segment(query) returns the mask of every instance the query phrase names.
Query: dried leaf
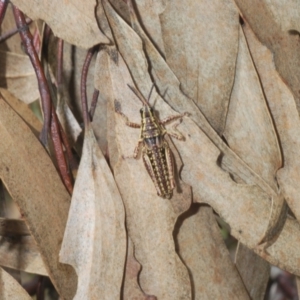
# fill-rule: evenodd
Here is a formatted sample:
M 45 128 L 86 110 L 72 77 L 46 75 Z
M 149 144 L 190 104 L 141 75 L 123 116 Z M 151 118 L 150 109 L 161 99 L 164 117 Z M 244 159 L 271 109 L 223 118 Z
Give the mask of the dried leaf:
M 39 93 L 36 76 L 35 74 L 29 58 L 27 55 L 18 54 L 4 51 L 0 51 L 0 86 L 9 90 L 15 97 L 28 104 L 38 99 L 39 97 Z
M 20 300 L 18 299 L 26 300 L 30 300 L 32 299 L 26 291 L 22 287 L 11 275 L 1 268 L 0 269 L 0 298 L 3 300 Z
M 44 20 L 51 28 L 55 36 L 57 36 L 65 40 L 69 43 L 87 49 L 99 43 L 108 43 L 109 41 L 104 34 L 100 31 L 95 18 L 95 11 L 96 0 L 83 1 L 78 0 L 68 1 L 58 1 L 60 0 L 50 1 L 22 0 L 12 0 L 13 4 L 15 5 L 33 20 L 40 19 Z
M 78 282 L 77 291 L 74 299 L 97 299 L 101 294 L 101 299 L 115 299 L 120 298 L 126 252 L 126 236 L 124 222 L 124 210 L 122 201 L 110 170 L 101 151 L 98 146 L 91 127 L 87 127 L 85 134 L 83 152 L 75 185 L 66 229 L 60 255 L 60 261 L 73 266 L 77 272 L 78 278 Z
M 140 159 L 136 160 L 131 157 L 138 138 L 138 130 L 124 126 L 124 119 L 119 114 L 115 114 L 116 134 L 119 155 L 117 164 L 114 169 L 114 174 L 124 202 L 127 217 L 126 222 L 129 235 L 134 245 L 136 258 L 142 267 L 139 279 L 142 290 L 148 295 L 154 295 L 159 299 L 190 298 L 191 289 L 188 274 L 186 269 L 175 252 L 172 234 L 176 220 L 179 214 L 186 210 L 190 204 L 190 193 L 189 188 L 180 184 L 181 195 L 176 190 L 170 202 L 158 197 L 153 183 Z M 122 112 L 135 122 L 140 122 L 139 110 L 141 106 L 140 102 L 128 87 L 127 84 L 133 85 L 129 72 L 121 56 L 116 61 L 110 60 L 110 69 L 114 98 L 119 102 Z M 170 146 L 175 157 L 176 165 L 181 166 L 174 149 L 168 139 Z M 160 109 L 160 117 L 164 118 L 170 111 Z M 150 101 L 151 103 L 158 95 L 153 91 Z M 149 82 L 148 92 L 152 86 Z
M 274 56 L 273 58 L 276 68 L 280 75 L 292 91 L 293 95 L 294 95 L 298 112 L 300 111 L 300 57 L 299 55 L 300 51 L 299 34 L 291 34 L 282 28 L 276 21 L 266 1 L 256 0 L 235 0 L 235 1 L 243 16 L 247 21 L 257 37 L 263 44 L 271 50 Z
M 18 115 L 7 105 L 1 97 L 0 102 L 0 138 L 2 142 L 0 145 L 0 176 L 12 197 L 18 205 L 28 227 L 32 235 L 37 243 L 49 275 L 51 279 L 61 296 L 67 299 L 72 299 L 76 289 L 76 274 L 72 268 L 58 263 L 58 255 L 67 218 L 70 202 L 69 196 L 62 183 L 48 155 L 39 142 L 34 136 L 31 131 Z
M 243 28 L 246 36 L 253 59 L 263 87 L 270 110 L 272 114 L 281 145 L 284 161 L 284 166 L 277 172 L 277 178 L 282 192 L 291 209 L 299 221 L 300 219 L 300 209 L 298 201 L 300 189 L 299 184 L 300 164 L 299 160 L 300 142 L 300 119 L 296 108 L 296 104 L 293 96 L 289 89 L 279 76 L 275 68 L 272 53 L 257 40 L 249 26 L 245 25 Z
M 143 25 L 147 33 L 148 33 L 157 49 L 158 49 L 163 56 L 165 56 L 165 48 L 164 41 L 162 33 L 162 28 L 159 15 L 165 10 L 166 6 L 171 1 L 159 0 L 155 1 L 147 0 L 136 0 L 135 2 L 138 14 Z M 175 5 L 174 0 L 171 5 Z M 187 3 L 186 9 L 189 7 Z M 178 33 L 176 31 L 176 36 Z
M 76 143 L 77 139 L 80 134 L 82 130 L 80 126 L 68 105 L 65 98 L 64 94 L 62 94 L 58 93 L 56 109 L 56 112 L 60 122 L 66 134 L 71 146 Z
M 237 61 L 235 81 L 231 96 L 224 135 L 229 145 L 237 154 L 241 158 L 272 188 L 274 192 L 278 194 L 277 197 L 272 198 L 272 205 L 269 223 L 273 223 L 276 229 L 276 222 L 283 224 L 286 218 L 286 204 L 284 199 L 277 187 L 277 183 L 275 179 L 276 173 L 282 164 L 281 155 L 277 139 L 273 125 L 265 100 L 257 74 L 252 61 L 250 55 L 242 29 L 240 29 L 239 50 Z M 281 215 L 281 220 L 277 218 Z
M 31 129 L 36 136 L 38 137 L 42 129 L 42 124 L 34 114 L 30 108 L 23 102 L 14 97 L 8 90 L 0 88 L 0 95 L 2 95 L 3 99 L 12 107 L 27 124 Z
M 224 135 L 229 145 L 244 161 L 272 187 L 274 191 L 277 191 L 277 184 L 275 178 L 276 173 L 282 164 L 281 154 L 276 135 L 259 80 L 250 55 L 242 29 L 240 29 L 239 50 L 237 61 L 235 80 L 231 96 Z
M 293 235 L 295 246 L 299 237 L 299 228 L 292 220 L 288 220 L 276 242 L 270 248 L 280 251 L 265 252 L 264 246 L 258 247 L 257 244 L 263 239 L 271 239 L 279 233 L 283 224 L 277 224 L 277 220 L 283 220 L 281 213 L 285 214 L 284 210 L 274 210 L 278 215 L 269 222 L 272 198 L 278 197 L 275 191 L 259 176 L 255 173 L 227 147 L 209 125 L 198 109 L 193 106 L 192 102 L 179 91 L 177 79 L 167 66 L 161 57 L 145 35 L 134 18 L 134 26 L 142 36 L 146 51 L 152 67 L 151 73 L 162 94 L 167 90 L 166 100 L 180 112 L 188 111 L 192 114 L 190 118 L 184 118 L 184 126 L 180 125 L 178 129 L 187 138 L 184 143 L 173 140 L 184 162 L 184 166 L 181 175 L 185 182 L 190 183 L 193 187 L 193 193 L 200 199 L 209 203 L 230 225 L 232 229 L 232 234 L 249 247 L 256 250 L 259 254 L 271 262 L 277 264 L 293 272 L 299 272 L 299 267 L 293 264 L 299 255 L 295 249 L 289 246 L 289 256 L 284 255 L 288 237 Z M 120 51 L 126 62 L 141 92 L 147 94 L 151 85 L 147 72 L 148 68 L 142 50 L 142 43 L 134 33 L 114 12 L 105 0 L 105 9 Z M 220 154 L 211 141 L 221 149 L 224 154 L 223 160 L 227 160 L 227 165 L 231 166 L 231 172 L 244 180 L 249 184 L 258 184 L 256 185 L 246 185 L 238 184 L 231 180 L 229 174 L 220 169 L 217 164 Z M 129 111 L 136 111 L 129 100 L 132 96 L 126 96 L 127 89 L 118 100 L 126 99 L 126 105 L 121 107 L 131 119 L 138 116 Z M 127 182 L 134 172 L 140 176 L 140 173 L 132 171 L 126 178 Z M 159 111 L 165 114 L 166 108 L 159 106 Z M 206 132 L 210 139 L 201 131 L 199 127 Z M 197 164 L 195 164 L 195 154 L 197 158 Z M 127 137 L 126 143 L 131 140 Z M 194 126 L 196 121 L 199 126 Z M 138 260 L 143 264 L 137 255 Z M 162 105 L 162 101 L 157 102 Z
M 16 219 L 12 219 L 0 218 L 0 234 L 1 236 L 10 235 L 20 236 L 26 235 L 30 235 L 30 234 L 26 225 L 24 221 L 22 220 Z
M 250 200 L 254 192 L 263 201 L 271 208 L 272 198 L 279 197 L 275 191 L 259 176 L 255 173 L 233 152 L 229 149 L 208 123 L 205 118 L 194 104 L 180 92 L 178 87 L 179 83 L 174 75 L 167 66 L 149 40 L 142 31 L 135 18 L 135 26 L 143 36 L 143 40 L 148 48 L 147 54 L 151 56 L 152 70 L 152 74 L 156 79 L 156 83 L 160 88 L 162 95 L 167 91 L 166 100 L 171 101 L 172 106 L 182 113 L 188 111 L 191 115 L 191 120 L 187 119 L 183 133 L 187 140 L 183 143 L 174 141 L 187 168 L 183 168 L 182 173 L 182 178 L 194 187 L 194 192 L 198 193 L 197 198 L 212 205 L 223 216 L 228 215 L 235 216 L 231 213 L 232 207 L 227 212 L 222 204 L 224 200 L 220 201 L 218 209 L 214 206 L 216 198 L 225 196 L 238 199 L 242 194 Z M 146 98 L 151 83 L 146 59 L 142 49 L 142 43 L 138 36 L 117 16 L 105 0 L 105 9 L 120 51 L 126 62 L 140 90 Z M 258 243 L 264 240 L 269 240 L 276 236 L 282 227 L 283 217 L 285 210 L 276 207 L 271 210 L 272 214 L 266 217 L 269 222 L 262 232 L 262 226 L 260 230 L 255 233 L 261 232 L 261 238 L 256 242 Z M 257 184 L 257 187 L 253 186 L 239 186 L 234 184 L 227 174 L 225 174 L 217 165 L 217 161 L 220 154 L 199 128 L 195 124 L 192 119 L 198 124 L 223 152 L 225 156 L 222 161 L 226 161 L 226 167 L 230 166 L 230 172 L 240 177 L 248 184 Z M 244 223 L 245 229 L 248 227 L 243 220 L 239 220 L 238 216 L 244 215 L 239 212 L 233 222 Z M 225 194 L 222 194 L 218 182 L 222 182 Z M 197 156 L 198 164 L 195 166 L 194 159 L 196 152 Z M 214 197 L 205 198 L 212 193 L 217 193 Z M 207 176 L 203 179 L 203 172 L 207 172 Z M 282 203 L 274 199 L 274 203 Z M 230 192 L 231 188 L 236 192 Z M 208 162 L 212 164 L 208 167 Z M 226 183 L 230 186 L 225 187 Z M 239 233 L 236 237 L 240 238 Z M 201 185 L 199 179 L 202 179 Z
M 284 31 L 288 31 L 292 29 L 296 30 L 300 33 L 300 8 L 299 1 L 297 0 L 289 0 L 285 1 L 277 0 L 264 0 L 264 1 L 269 10 L 270 9 L 277 24 L 279 24 L 282 30 Z
M 231 259 L 228 251 L 220 233 L 219 227 L 216 221 L 211 208 L 203 206 L 194 206 L 193 209 L 184 214 L 179 218 L 178 229 L 179 231 L 177 236 L 178 250 L 181 258 L 188 268 L 191 278 L 193 290 L 193 295 L 192 299 L 250 299 L 242 281 Z
M 251 299 L 259 300 L 263 300 L 266 290 L 270 275 L 270 264 L 257 255 L 251 250 L 244 246 L 243 244 L 239 243 L 238 249 L 238 253 L 236 255 L 236 265 L 240 275 L 241 276 L 249 294 Z
M 10 236 L 0 236 L 0 265 L 6 267 L 31 273 L 38 274 L 45 276 L 49 276 L 39 251 L 35 242 L 32 236 L 20 236 L 16 237 Z
M 102 87 L 99 90 L 99 98 L 97 107 L 93 121 L 92 126 L 95 133 L 96 138 L 101 150 L 109 157 L 109 164 L 113 170 L 118 159 L 118 154 L 117 145 L 115 141 L 115 131 L 110 129 L 115 128 L 114 111 L 114 106 L 109 105 L 114 103 L 114 99 L 111 80 L 109 70 L 109 63 L 110 57 L 118 57 L 118 53 L 114 46 L 110 46 L 112 47 L 107 47 L 98 53 L 95 66 L 94 83 L 96 88 Z M 107 140 L 110 140 L 110 143 L 108 144 Z
M 191 0 L 185 1 L 177 0 L 169 3 L 164 11 L 160 16 L 166 59 L 169 66 L 181 83 L 181 88 L 185 95 L 193 99 L 208 120 L 212 127 L 221 135 L 224 129 L 229 101 L 235 74 L 235 67 L 238 45 L 239 16 L 236 7 L 233 2 L 229 1 L 207 0 L 197 1 Z

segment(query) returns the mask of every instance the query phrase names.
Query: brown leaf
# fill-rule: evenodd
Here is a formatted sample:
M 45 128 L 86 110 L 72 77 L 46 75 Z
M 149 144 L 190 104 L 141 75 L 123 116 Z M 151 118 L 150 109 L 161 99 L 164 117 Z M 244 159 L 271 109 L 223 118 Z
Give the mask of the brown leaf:
M 0 269 L 0 296 L 1 300 L 20 300 L 18 299 L 26 300 L 30 300 L 32 299 L 29 295 L 22 287 L 11 275 L 1 268 Z
M 23 220 L 13 219 L 0 218 L 0 234 L 1 236 L 10 235 L 15 235 L 19 236 L 30 235 L 30 234 L 26 225 L 24 221 Z
M 266 1 L 256 0 L 235 0 L 236 3 L 245 19 L 248 23 L 260 41 L 272 51 L 276 68 L 283 79 L 286 82 L 293 93 L 298 111 L 300 111 L 300 58 L 299 54 L 300 50 L 299 34 L 291 34 L 283 29 L 282 29 L 280 24 L 277 23 Z
M 232 234 L 249 247 L 256 250 L 259 254 L 271 262 L 280 265 L 293 272 L 299 272 L 299 268 L 292 264 L 299 255 L 295 249 L 289 247 L 289 256 L 284 255 L 288 237 L 293 235 L 295 246 L 300 236 L 296 224 L 289 219 L 285 225 L 279 237 L 271 249 L 282 249 L 282 251 L 265 252 L 263 247 L 256 246 L 263 238 L 267 240 L 276 237 L 283 224 L 277 224 L 277 220 L 282 220 L 282 214 L 286 211 L 274 210 L 280 214 L 269 222 L 272 198 L 281 197 L 257 174 L 252 170 L 231 150 L 227 147 L 190 100 L 180 93 L 178 80 L 170 70 L 137 23 L 133 18 L 135 27 L 143 38 L 144 45 L 152 67 L 151 72 L 162 94 L 167 91 L 166 100 L 178 111 L 182 112 L 187 111 L 191 113 L 190 118 L 184 118 L 184 123 L 177 128 L 186 138 L 185 143 L 173 140 L 184 163 L 184 167 L 181 174 L 182 179 L 193 186 L 193 192 L 196 198 L 209 203 L 230 225 L 232 229 Z M 147 65 L 140 40 L 134 33 L 113 11 L 105 0 L 105 9 L 120 51 L 126 62 L 141 92 L 146 95 L 150 85 Z M 248 185 L 235 183 L 217 164 L 220 152 L 215 146 L 216 144 L 224 154 L 222 162 L 226 159 L 226 167 L 230 166 L 230 172 L 244 180 Z M 117 100 L 127 99 L 125 105 L 120 105 L 130 118 L 137 123 L 137 117 L 134 113 L 137 109 L 130 105 L 131 94 L 126 95 L 126 89 Z M 158 101 L 160 112 L 166 113 L 167 108 L 163 105 L 163 101 Z M 141 174 L 132 170 L 126 178 L 127 182 L 133 174 Z M 132 139 L 128 137 L 123 143 L 127 143 Z M 195 156 L 198 161 L 195 165 Z M 138 260 L 143 264 L 137 255 Z M 207 137 L 202 130 L 208 135 Z
M 192 210 L 191 210 L 179 217 L 177 241 L 179 254 L 185 263 L 189 271 L 191 278 L 193 295 L 192 299 L 249 299 L 248 294 L 240 277 L 231 259 L 228 251 L 221 235 L 219 227 L 215 219 L 212 209 L 209 207 L 194 205 Z
M 38 246 L 51 279 L 60 294 L 67 299 L 72 299 L 76 289 L 76 274 L 72 268 L 58 263 L 58 255 L 67 218 L 70 202 L 69 196 L 62 183 L 48 155 L 39 142 L 34 136 L 31 131 L 18 115 L 7 105 L 1 97 L 0 102 L 0 118 L 1 122 L 0 131 L 0 138 L 2 142 L 0 145 L 0 175 L 8 190 L 14 200 L 18 205 L 28 227 Z
M 242 278 L 244 283 L 251 298 L 257 300 L 263 300 L 265 295 L 266 290 L 270 275 L 270 264 L 257 255 L 251 250 L 244 246 L 243 244 L 239 243 L 237 252 L 236 257 L 236 265 L 239 273 Z
M 54 34 L 59 37 L 74 45 L 87 49 L 99 43 L 108 43 L 109 41 L 106 37 L 100 30 L 97 24 L 94 9 L 95 11 L 96 0 L 83 1 L 78 0 L 68 1 L 61 1 L 57 0 L 38 2 L 34 0 L 12 0 L 13 4 L 21 10 L 33 20 L 40 19 L 44 20 L 51 28 Z
M 225 196 L 225 198 L 238 199 L 242 195 L 250 201 L 254 193 L 267 205 L 271 208 L 272 202 L 277 203 L 282 203 L 282 201 L 271 200 L 277 197 L 281 197 L 257 174 L 252 170 L 233 152 L 225 144 L 212 128 L 199 110 L 191 100 L 183 95 L 179 89 L 179 82 L 149 40 L 145 35 L 137 22 L 136 18 L 132 16 L 134 21 L 135 27 L 142 36 L 147 49 L 147 53 L 151 60 L 152 74 L 156 79 L 155 83 L 159 86 L 161 94 L 166 94 L 165 99 L 178 111 L 182 113 L 186 111 L 190 113 L 190 119 L 186 118 L 185 128 L 181 124 L 179 128 L 186 138 L 186 143 L 174 141 L 178 149 L 186 167 L 182 169 L 182 178 L 194 188 L 194 192 L 198 193 L 197 198 L 212 205 L 223 217 L 236 215 L 231 213 L 232 207 L 225 209 L 224 200 L 220 201 L 216 208 L 216 202 Z M 138 36 L 127 25 L 121 18 L 117 16 L 105 0 L 105 9 L 120 51 L 126 62 L 140 90 L 146 98 L 151 80 L 148 72 L 148 68 L 146 59 L 142 49 L 142 43 Z M 274 238 L 282 227 L 284 211 L 274 205 L 276 209 L 272 209 L 272 215 L 267 214 L 269 222 L 266 227 L 259 222 L 262 227 L 259 231 L 255 230 L 256 233 L 260 232 L 261 237 L 256 243 Z M 226 162 L 226 167 L 229 168 L 230 172 L 242 178 L 248 184 L 257 184 L 257 187 L 253 186 L 240 186 L 235 184 L 216 164 L 220 153 L 207 138 L 202 130 L 208 135 L 225 155 L 222 162 Z M 233 222 L 237 222 L 249 230 L 248 225 L 242 220 L 237 217 Z M 222 182 L 225 195 L 220 189 L 218 182 Z M 193 163 L 196 154 L 198 164 Z M 243 215 L 241 210 L 236 216 Z M 164 111 L 164 109 L 159 109 L 159 111 Z M 199 184 L 199 179 L 203 180 Z M 203 171 L 207 174 L 205 177 Z M 256 205 L 261 206 L 258 202 Z M 225 220 L 230 223 L 229 219 Z M 199 127 L 195 126 L 197 123 Z
M 272 53 L 257 40 L 247 23 L 243 28 L 248 42 L 251 53 L 265 93 L 269 108 L 270 108 L 279 138 L 283 155 L 284 165 L 277 173 L 277 178 L 282 192 L 291 209 L 299 221 L 300 219 L 300 209 L 298 201 L 300 189 L 299 184 L 300 164 L 299 160 L 300 142 L 300 121 L 293 95 L 277 73 L 274 63 Z
M 77 272 L 78 278 L 78 282 L 77 291 L 74 299 L 97 299 L 101 294 L 101 299 L 115 299 L 120 298 L 126 252 L 126 236 L 124 222 L 124 210 L 122 201 L 110 170 L 101 151 L 98 146 L 91 127 L 87 127 L 85 133 L 83 151 L 76 181 L 63 242 L 60 254 L 60 261 L 73 266 Z
M 277 187 L 277 183 L 275 179 L 276 173 L 282 164 L 281 154 L 276 135 L 261 86 L 248 49 L 242 29 L 240 29 L 239 50 L 237 60 L 235 81 L 231 96 L 224 135 L 231 149 L 235 151 L 239 157 L 243 159 L 252 170 L 262 178 L 278 195 L 272 199 L 271 213 L 269 221 L 274 226 L 282 226 L 286 218 L 286 204 L 284 199 Z M 277 223 L 282 225 L 275 225 Z
M 45 266 L 38 248 L 32 236 L 20 236 L 16 237 L 10 236 L 11 237 L 0 236 L 0 265 L 6 267 L 31 273 L 38 274 L 45 276 L 49 276 Z
M 0 86 L 7 89 L 17 98 L 28 104 L 38 99 L 39 97 L 39 93 L 36 76 L 33 69 L 32 65 L 28 56 L 5 51 L 0 51 Z
M 42 129 L 42 124 L 39 119 L 35 116 L 31 109 L 26 104 L 15 97 L 11 94 L 8 90 L 0 88 L 0 93 L 5 101 L 10 105 L 27 124 L 31 129 L 36 136 L 37 138 Z
M 154 2 L 150 0 L 137 0 L 135 2 L 137 11 L 141 21 L 146 31 L 151 38 L 153 43 L 164 57 L 166 52 L 165 50 L 164 39 L 163 39 L 161 22 L 160 19 L 160 15 L 165 9 L 167 5 L 171 1 L 159 0 Z M 185 9 L 189 8 L 188 3 Z M 175 5 L 174 0 L 171 5 Z M 179 33 L 177 31 L 176 35 Z
M 238 35 L 239 21 L 238 11 L 235 5 L 230 1 L 206 0 L 198 1 L 190 0 L 186 1 L 177 0 L 168 3 L 167 7 L 160 16 L 166 59 L 169 66 L 180 82 L 180 86 L 185 95 L 193 99 L 208 120 L 212 127 L 221 135 L 224 129 L 229 101 L 234 79 L 236 59 L 238 48 Z
M 110 78 L 109 65 L 110 56 L 113 57 L 118 57 L 117 49 L 112 45 L 111 47 L 107 47 L 98 53 L 95 66 L 94 82 L 95 88 L 99 88 L 99 94 L 98 107 L 95 112 L 95 114 L 92 125 L 98 144 L 101 150 L 106 154 L 109 159 L 109 164 L 113 170 L 118 160 L 118 152 L 115 135 L 115 130 L 112 129 L 115 127 L 114 112 L 114 99 L 111 80 Z M 107 142 L 110 140 L 110 143 Z
M 74 115 L 66 101 L 64 93 L 60 94 L 59 92 L 57 96 L 57 99 L 56 112 L 63 129 L 66 134 L 71 146 L 75 144 L 82 130 Z

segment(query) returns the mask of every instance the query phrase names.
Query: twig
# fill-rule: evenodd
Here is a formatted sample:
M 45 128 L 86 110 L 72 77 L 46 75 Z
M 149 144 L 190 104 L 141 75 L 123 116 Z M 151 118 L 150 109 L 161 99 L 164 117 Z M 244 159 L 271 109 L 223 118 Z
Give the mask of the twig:
M 14 28 L 6 32 L 0 36 L 0 43 L 4 42 L 5 41 L 14 35 L 20 32 L 23 29 L 16 28 Z M 32 20 L 28 18 L 26 20 L 26 26 L 30 25 L 32 22 Z
M 63 82 L 63 56 L 64 42 L 62 39 L 58 39 L 57 52 L 57 76 L 56 81 L 57 79 L 57 86 L 60 91 L 61 86 Z
M 2 24 L 6 11 L 9 1 L 7 0 L 0 0 L 0 25 Z
M 90 118 L 91 122 L 93 119 L 97 104 L 99 95 L 99 90 L 95 89 L 94 90 L 93 96 L 92 100 L 89 113 Z
M 72 194 L 73 190 L 73 186 L 71 177 L 68 168 L 63 149 L 62 144 L 61 130 L 57 116 L 53 106 L 52 105 L 52 109 L 51 130 L 51 135 L 54 147 L 54 152 L 57 163 L 58 169 L 65 186 L 70 194 Z
M 73 182 L 72 177 L 69 171 L 68 165 L 63 148 L 63 143 L 66 149 L 68 159 L 72 153 L 64 132 L 56 114 L 54 106 L 52 104 L 51 133 L 51 139 L 53 143 L 54 154 L 57 164 L 58 171 L 63 182 L 69 193 L 72 194 L 73 188 Z M 43 49 L 43 53 L 46 58 L 48 54 L 48 45 L 51 34 L 51 30 L 49 26 L 46 26 L 44 32 Z M 55 93 L 53 89 L 49 72 L 48 66 L 45 60 L 43 64 L 46 74 L 46 78 L 48 81 L 50 94 L 52 99 L 55 99 Z M 70 164 L 74 164 L 72 157 L 70 159 Z
M 17 7 L 13 6 L 13 11 L 17 27 L 20 29 L 20 36 L 27 53 L 30 59 L 36 74 L 38 82 L 39 89 L 41 97 L 42 106 L 44 117 L 43 129 L 40 135 L 40 140 L 45 147 L 47 144 L 47 139 L 51 122 L 51 105 L 52 107 L 49 88 L 46 80 L 44 72 L 42 68 L 41 63 L 35 50 L 33 43 L 33 38 L 26 24 L 25 17 L 24 15 Z

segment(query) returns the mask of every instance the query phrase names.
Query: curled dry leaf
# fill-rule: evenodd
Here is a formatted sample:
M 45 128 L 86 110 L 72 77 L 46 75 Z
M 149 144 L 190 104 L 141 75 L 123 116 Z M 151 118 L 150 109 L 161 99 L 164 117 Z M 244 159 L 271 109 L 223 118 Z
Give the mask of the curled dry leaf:
M 247 292 L 238 272 L 233 264 L 228 251 L 221 235 L 219 227 L 216 222 L 215 217 L 211 208 L 194 204 L 193 209 L 179 217 L 179 221 L 176 225 L 178 233 L 176 238 L 178 250 L 181 257 L 188 268 L 192 283 L 192 299 L 249 299 Z
M 114 169 L 114 174 L 124 202 L 126 213 L 126 223 L 129 235 L 133 243 L 135 251 L 135 257 L 142 266 L 139 280 L 142 290 L 148 295 L 154 295 L 159 299 L 187 299 L 191 297 L 190 284 L 188 273 L 185 267 L 175 252 L 174 242 L 172 234 L 176 220 L 179 214 L 186 210 L 190 204 L 190 189 L 180 183 L 181 194 L 175 191 L 170 202 L 158 196 L 152 181 L 145 168 L 141 158 L 137 160 L 133 159 L 132 155 L 138 139 L 139 131 L 124 125 L 124 120 L 120 115 L 115 113 L 116 135 L 119 157 Z M 109 62 L 111 78 L 114 96 L 112 100 L 116 99 L 122 112 L 135 122 L 139 124 L 140 120 L 139 110 L 142 104 L 129 88 L 127 84 L 133 85 L 131 77 L 121 55 L 116 62 L 107 55 Z M 172 112 L 164 109 L 160 111 L 160 118 L 164 118 Z M 175 155 L 176 165 L 180 168 L 180 162 L 169 140 L 172 151 Z M 158 96 L 153 90 L 151 102 Z M 149 93 L 151 86 L 151 81 L 147 88 Z M 113 102 L 110 107 L 114 107 Z
M 15 97 L 19 99 L 28 104 L 38 99 L 39 97 L 39 93 L 36 76 L 28 56 L 5 51 L 0 51 L 0 87 L 8 89 Z
M 66 266 L 58 263 L 58 255 L 67 218 L 70 202 L 70 198 L 61 181 L 58 174 L 49 157 L 42 146 L 19 116 L 14 112 L 4 100 L 0 97 L 0 138 L 2 142 L 0 144 L 0 176 L 10 194 L 19 207 L 21 212 L 28 227 L 37 244 L 50 277 L 61 296 L 67 299 L 72 299 L 75 293 L 77 278 L 75 272 L 70 266 Z
M 78 277 L 78 282 L 77 291 L 74 299 L 98 299 L 100 294 L 102 299 L 116 299 L 120 298 L 126 252 L 126 239 L 123 203 L 110 170 L 100 149 L 98 146 L 91 127 L 86 127 L 84 142 L 83 151 L 76 181 L 63 242 L 60 254 L 60 261 L 72 265 L 76 270 Z
M 235 5 L 232 1 L 205 0 L 197 1 L 191 0 L 185 1 L 178 0 L 169 2 L 165 10 L 160 16 L 165 52 L 166 60 L 169 66 L 180 82 L 182 91 L 189 97 L 194 100 L 213 128 L 221 135 L 224 129 L 228 106 L 235 74 L 235 67 L 238 45 L 239 16 Z
M 299 33 L 293 34 L 290 33 L 280 26 L 282 24 L 277 23 L 267 1 L 255 0 L 235 0 L 235 1 L 241 12 L 241 13 L 252 29 L 260 41 L 272 51 L 276 68 L 280 75 L 287 84 L 293 93 L 298 111 L 300 111 L 300 54 Z M 290 18 L 288 14 L 285 18 Z M 286 2 L 283 3 L 287 6 L 288 6 Z M 299 7 L 298 9 L 295 11 L 299 11 Z
M 14 279 L 11 275 L 1 268 L 0 269 L 0 299 L 3 300 L 20 300 L 18 299 L 26 300 L 30 300 L 32 299 L 22 286 Z
M 270 116 L 259 80 L 250 55 L 242 29 L 240 29 L 239 50 L 237 60 L 235 81 L 231 96 L 229 108 L 224 135 L 232 150 L 252 168 L 272 189 L 278 195 L 272 199 L 271 213 L 269 222 L 274 224 L 275 228 L 278 226 L 281 227 L 285 221 L 287 208 L 284 198 L 277 188 L 276 175 L 277 170 L 282 166 L 281 154 L 272 121 Z M 281 219 L 276 218 L 281 215 Z
M 42 258 L 38 248 L 32 236 L 20 236 L 16 237 L 8 236 L 0 236 L 0 265 L 6 267 L 31 273 L 38 274 L 45 276 L 49 276 Z
M 108 43 L 109 41 L 104 34 L 100 31 L 95 18 L 95 12 L 96 0 L 88 0 L 83 2 L 79 0 L 67 1 L 62 1 L 56 0 L 50 1 L 22 0 L 13 0 L 12 3 L 25 13 L 29 17 L 34 20 L 41 19 L 45 21 L 51 28 L 55 36 L 57 36 L 65 40 L 71 44 L 87 49 L 99 43 Z
M 184 162 L 184 166 L 181 176 L 185 182 L 190 183 L 193 187 L 193 191 L 199 200 L 208 202 L 230 225 L 232 229 L 232 234 L 249 247 L 256 250 L 259 254 L 273 263 L 279 264 L 292 272 L 300 272 L 299 268 L 293 264 L 297 261 L 299 254 L 296 250 L 297 246 L 289 247 L 289 257 L 283 254 L 287 246 L 285 241 L 289 236 L 293 236 L 293 245 L 296 245 L 300 233 L 296 223 L 287 219 L 280 236 L 271 249 L 282 249 L 282 251 L 265 252 L 263 248 L 257 246 L 262 239 L 270 240 L 280 232 L 281 227 L 277 227 L 278 223 L 282 218 L 284 210 L 277 209 L 273 210 L 277 215 L 270 217 L 272 199 L 279 196 L 261 177 L 252 170 L 231 150 L 225 145 L 221 139 L 211 127 L 198 109 L 193 105 L 192 101 L 181 93 L 179 89 L 179 82 L 143 32 L 134 15 L 132 15 L 134 27 L 142 37 L 148 58 L 151 64 L 151 72 L 162 95 L 166 92 L 165 99 L 179 112 L 187 111 L 191 113 L 190 118 L 184 118 L 184 126 L 180 125 L 178 129 L 187 138 L 184 143 L 173 140 Z M 141 92 L 147 95 L 149 88 L 147 84 L 149 78 L 147 73 L 148 67 L 143 53 L 141 40 L 137 36 L 115 13 L 106 1 L 103 1 L 105 10 L 116 39 L 118 47 L 128 66 Z M 224 153 L 223 162 L 226 158 L 226 165 L 231 167 L 230 172 L 244 180 L 248 185 L 235 183 L 217 164 L 220 152 L 215 145 Z M 197 153 L 197 164 L 195 164 L 195 153 Z M 126 106 L 130 105 L 127 100 Z
M 300 208 L 298 199 L 300 190 L 299 184 L 300 164 L 299 160 L 300 142 L 300 119 L 296 108 L 296 104 L 293 96 L 289 89 L 279 76 L 275 68 L 272 54 L 269 49 L 262 45 L 257 39 L 249 26 L 246 23 L 243 27 L 256 68 L 261 80 L 269 107 L 272 114 L 281 145 L 282 153 L 283 151 L 284 166 L 277 172 L 277 178 L 282 192 L 291 209 L 298 220 L 300 220 Z

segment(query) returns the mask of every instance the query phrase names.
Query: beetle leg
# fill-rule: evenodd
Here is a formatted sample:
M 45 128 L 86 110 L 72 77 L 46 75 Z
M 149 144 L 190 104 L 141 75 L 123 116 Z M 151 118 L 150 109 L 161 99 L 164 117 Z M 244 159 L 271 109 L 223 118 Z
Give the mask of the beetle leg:
M 133 158 L 135 158 L 136 159 L 138 155 L 139 151 L 143 141 L 143 139 L 139 139 L 137 146 L 136 146 L 134 151 Z
M 141 126 L 141 125 L 136 123 L 130 122 L 127 116 L 120 111 L 116 110 L 116 114 L 117 113 L 125 120 L 125 124 L 130 127 L 135 128 L 140 128 Z
M 157 191 L 158 196 L 160 196 L 162 195 L 156 178 L 150 161 L 149 157 L 146 152 L 146 151 L 143 150 L 143 161 L 146 169 L 154 184 Z
M 182 118 L 180 121 L 172 126 L 172 131 L 166 131 L 167 134 L 179 140 L 183 140 L 181 141 L 185 140 L 184 136 L 176 129 L 178 125 L 182 122 Z
M 178 115 L 176 115 L 170 116 L 160 121 L 159 120 L 159 124 L 165 125 L 163 124 L 165 124 L 173 121 L 177 119 L 184 118 L 182 117 L 187 116 L 189 115 L 186 111 L 185 113 Z
M 166 162 L 167 162 L 168 172 L 169 180 L 171 189 L 172 191 L 175 187 L 174 172 L 174 164 L 173 159 L 170 148 L 169 147 L 167 143 L 166 142 L 164 147 L 165 149 Z

